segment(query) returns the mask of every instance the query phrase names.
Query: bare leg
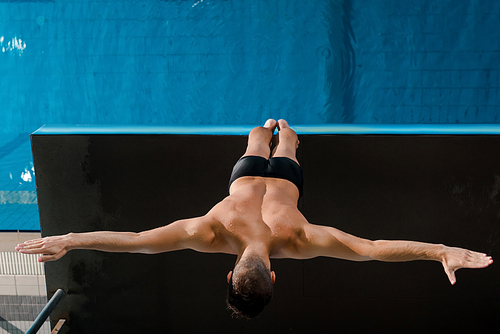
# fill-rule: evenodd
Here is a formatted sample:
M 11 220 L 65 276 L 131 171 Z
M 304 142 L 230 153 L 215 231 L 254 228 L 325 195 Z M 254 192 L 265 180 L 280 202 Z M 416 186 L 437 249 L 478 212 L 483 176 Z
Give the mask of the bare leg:
M 276 137 L 276 146 L 272 153 L 272 157 L 286 157 L 298 163 L 299 163 L 296 157 L 296 149 L 298 148 L 299 142 L 297 134 L 291 129 L 286 121 L 281 119 L 277 122 L 277 126 L 279 131 Z
M 270 155 L 270 143 L 273 137 L 274 131 L 278 123 L 273 119 L 268 119 L 263 127 L 257 127 L 251 130 L 249 135 L 247 148 L 245 154 L 242 156 L 259 156 L 268 159 Z

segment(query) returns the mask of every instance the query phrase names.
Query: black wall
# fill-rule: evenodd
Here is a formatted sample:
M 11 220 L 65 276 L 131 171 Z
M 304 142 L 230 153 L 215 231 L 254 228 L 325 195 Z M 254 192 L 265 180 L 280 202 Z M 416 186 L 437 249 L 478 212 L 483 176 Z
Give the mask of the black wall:
M 451 286 L 440 264 L 436 262 L 388 263 L 371 262 L 359 263 L 323 258 L 308 260 L 272 260 L 272 267 L 277 273 L 274 298 L 262 315 L 251 321 L 235 320 L 225 308 L 225 276 L 234 264 L 235 256 L 184 251 L 156 255 L 116 254 L 77 250 L 69 252 L 62 260 L 46 264 L 47 287 L 50 293 L 62 287 L 68 294 L 51 316 L 53 325 L 60 318 L 68 318 L 67 333 L 229 333 L 283 333 L 324 332 L 355 333 L 372 332 L 395 333 L 440 332 L 499 333 L 499 271 L 495 264 L 486 269 L 457 271 L 457 285 Z M 304 135 L 297 155 L 304 169 L 305 189 L 299 207 L 311 223 L 329 225 L 359 236 L 371 239 L 408 239 L 464 247 L 498 256 L 500 235 L 500 136 L 386 136 Z M 202 215 L 227 195 L 227 184 L 232 166 L 245 150 L 246 136 L 148 135 L 32 135 L 32 141 L 40 215 L 43 236 L 99 230 L 140 231 L 164 225 L 177 219 Z

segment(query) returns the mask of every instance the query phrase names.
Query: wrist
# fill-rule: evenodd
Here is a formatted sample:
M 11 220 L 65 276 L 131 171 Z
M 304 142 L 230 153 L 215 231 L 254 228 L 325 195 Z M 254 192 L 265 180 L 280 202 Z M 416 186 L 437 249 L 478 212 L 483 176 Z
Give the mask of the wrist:
M 443 244 L 440 244 L 436 245 L 436 261 L 443 262 L 445 257 L 447 246 L 446 246 Z
M 71 232 L 65 235 L 64 236 L 65 245 L 64 247 L 66 251 L 69 251 L 76 248 L 76 243 L 75 238 L 76 240 L 76 234 Z

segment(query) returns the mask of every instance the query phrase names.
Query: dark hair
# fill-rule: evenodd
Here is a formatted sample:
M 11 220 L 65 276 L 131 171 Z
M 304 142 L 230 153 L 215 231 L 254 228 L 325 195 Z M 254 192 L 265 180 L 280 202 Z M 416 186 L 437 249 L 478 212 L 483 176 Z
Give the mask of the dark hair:
M 259 257 L 253 256 L 238 264 L 238 272 L 237 287 L 233 283 L 233 274 L 228 284 L 226 299 L 226 303 L 229 309 L 233 311 L 233 317 L 250 319 L 257 316 L 271 300 L 273 292 L 273 285 L 270 271 Z

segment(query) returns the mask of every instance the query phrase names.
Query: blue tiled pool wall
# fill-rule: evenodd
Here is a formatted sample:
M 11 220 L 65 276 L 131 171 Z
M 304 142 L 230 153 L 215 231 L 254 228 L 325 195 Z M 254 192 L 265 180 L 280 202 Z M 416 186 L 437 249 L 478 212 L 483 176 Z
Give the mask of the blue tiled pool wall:
M 325 58 L 333 52 L 339 53 L 342 45 L 331 47 L 325 2 L 321 1 L 304 2 L 292 1 L 87 1 L 23 2 L 0 3 L 3 14 L 9 18 L 4 24 L 3 45 L 16 39 L 19 47 L 3 51 L 1 69 L 10 86 L 0 95 L 5 109 L 0 116 L 7 129 L 13 131 L 31 131 L 46 123 L 167 124 L 256 124 L 271 116 L 287 118 L 293 123 L 324 123 L 329 99 L 326 88 L 328 81 Z M 335 27 L 334 34 L 343 34 L 338 23 L 342 13 L 337 11 L 331 20 Z
M 497 23 L 500 12 L 500 1 L 396 1 L 353 1 L 351 21 L 356 41 L 353 45 L 355 54 L 354 105 L 351 117 L 346 116 L 346 122 L 362 123 L 500 123 L 500 30 Z
M 40 230 L 35 186 L 34 171 L 31 155 L 29 137 L 29 133 L 13 134 L 0 134 L 0 231 L 5 230 L 12 230 L 33 231 Z
M 0 5 L 0 230 L 38 229 L 35 189 L 28 134 L 44 124 L 73 124 L 77 123 L 167 125 L 256 125 L 270 117 L 287 119 L 293 124 L 356 123 L 387 124 L 433 123 L 499 123 L 500 32 L 497 22 L 500 12 L 500 1 L 368 1 L 206 1 L 75 1 L 2 1 Z
M 0 123 L 2 132 L 30 132 L 47 123 L 162 124 L 257 124 L 269 117 L 285 118 L 296 124 L 351 123 L 484 123 L 499 121 L 500 30 L 497 23 L 500 12 L 500 1 L 401 1 L 397 0 L 307 1 L 216 1 L 94 1 L 74 0 L 66 1 L 0 2 L 0 71 L 2 78 Z

